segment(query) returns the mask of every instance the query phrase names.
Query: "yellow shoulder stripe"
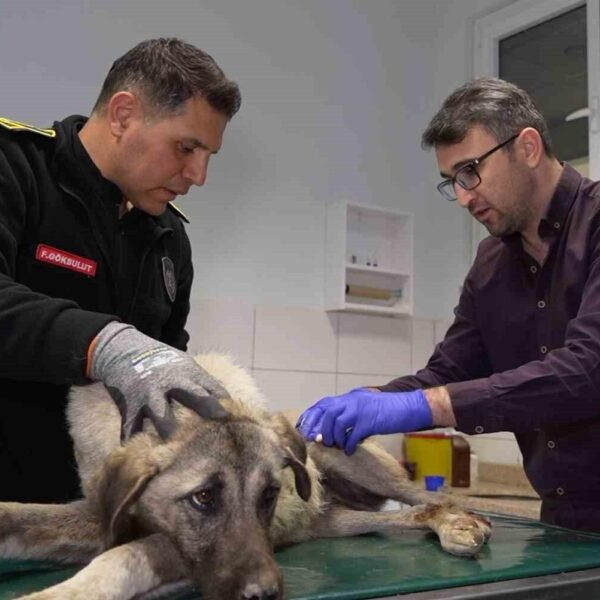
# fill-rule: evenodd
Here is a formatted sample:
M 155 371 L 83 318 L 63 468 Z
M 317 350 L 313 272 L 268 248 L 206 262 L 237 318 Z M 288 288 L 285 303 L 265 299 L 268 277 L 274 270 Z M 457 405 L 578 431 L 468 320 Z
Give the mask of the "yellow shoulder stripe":
M 49 128 L 40 128 L 24 123 L 3 117 L 0 117 L 0 126 L 13 131 L 27 131 L 39 134 L 48 137 L 52 138 L 56 137 L 56 130 Z
M 176 206 L 171 202 L 169 202 L 167 206 L 173 212 L 185 222 L 190 224 L 190 222 L 186 215 Z

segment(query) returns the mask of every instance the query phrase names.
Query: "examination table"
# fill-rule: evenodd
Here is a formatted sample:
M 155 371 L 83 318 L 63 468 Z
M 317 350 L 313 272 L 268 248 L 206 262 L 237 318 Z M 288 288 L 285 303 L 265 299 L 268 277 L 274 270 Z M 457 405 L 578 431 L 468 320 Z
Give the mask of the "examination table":
M 442 551 L 434 535 L 418 531 L 410 531 L 398 538 L 375 535 L 310 541 L 278 551 L 276 557 L 284 575 L 288 600 L 349 600 L 383 598 L 400 598 L 404 600 L 485 599 L 555 600 L 562 599 L 600 599 L 600 534 L 587 534 L 543 525 L 536 521 L 497 515 L 487 515 L 493 523 L 492 537 L 477 559 L 454 557 Z M 0 599 L 4 600 L 47 587 L 72 575 L 77 568 L 61 568 L 47 563 L 0 560 Z M 188 592 L 168 595 L 171 600 L 190 600 L 199 596 Z

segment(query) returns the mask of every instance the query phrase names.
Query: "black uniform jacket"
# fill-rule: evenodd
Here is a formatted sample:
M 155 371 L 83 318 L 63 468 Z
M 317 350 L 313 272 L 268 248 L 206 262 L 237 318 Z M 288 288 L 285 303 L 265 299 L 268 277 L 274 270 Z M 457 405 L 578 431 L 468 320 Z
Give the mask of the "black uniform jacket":
M 120 190 L 111 182 L 104 179 L 81 144 L 78 134 L 86 118 L 74 115 L 44 131 L 0 118 L 0 500 L 35 501 L 61 501 L 81 495 L 65 419 L 66 392 L 71 384 L 85 384 L 86 351 L 92 339 L 110 321 L 119 320 L 130 323 L 144 333 L 184 350 L 189 337 L 183 328 L 188 314 L 192 274 L 190 243 L 175 208 L 156 218 L 134 209 L 119 219 Z

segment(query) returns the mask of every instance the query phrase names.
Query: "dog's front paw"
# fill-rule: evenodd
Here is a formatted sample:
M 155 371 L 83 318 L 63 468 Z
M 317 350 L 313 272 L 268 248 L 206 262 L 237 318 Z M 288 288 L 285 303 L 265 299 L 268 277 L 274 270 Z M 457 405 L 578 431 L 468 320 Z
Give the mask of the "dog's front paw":
M 477 554 L 490 536 L 491 534 L 491 526 L 489 522 L 482 517 L 461 511 L 454 513 L 450 512 L 446 514 L 437 528 L 437 532 L 443 549 L 452 554 L 459 556 L 473 556 Z

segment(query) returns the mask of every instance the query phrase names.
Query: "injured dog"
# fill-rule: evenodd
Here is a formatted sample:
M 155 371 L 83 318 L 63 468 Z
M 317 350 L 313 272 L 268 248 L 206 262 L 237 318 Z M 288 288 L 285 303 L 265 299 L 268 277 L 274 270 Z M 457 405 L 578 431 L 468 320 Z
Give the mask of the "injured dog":
M 266 413 L 261 395 L 249 374 L 221 355 L 210 354 L 199 357 L 198 362 L 224 384 L 232 400 L 207 399 L 201 417 L 185 407 L 186 393 L 174 391 L 174 419 L 147 418 L 144 431 L 132 437 L 123 447 L 120 443 L 120 415 L 101 383 L 72 390 L 68 414 L 85 499 L 64 505 L 0 503 L 0 556 L 14 558 L 47 559 L 71 564 L 90 562 L 70 579 L 27 597 L 31 600 L 68 599 L 125 599 L 186 580 L 199 588 L 206 600 L 278 600 L 284 597 L 282 577 L 273 556 L 273 548 L 313 538 L 347 536 L 372 532 L 394 534 L 410 528 L 435 530 L 444 549 L 455 555 L 474 556 L 491 533 L 488 521 L 448 505 L 426 504 L 432 495 L 411 485 L 397 461 L 374 444 L 365 441 L 350 458 L 339 450 L 314 443 L 307 445 L 284 417 Z M 412 505 L 404 510 L 376 512 L 388 498 Z

